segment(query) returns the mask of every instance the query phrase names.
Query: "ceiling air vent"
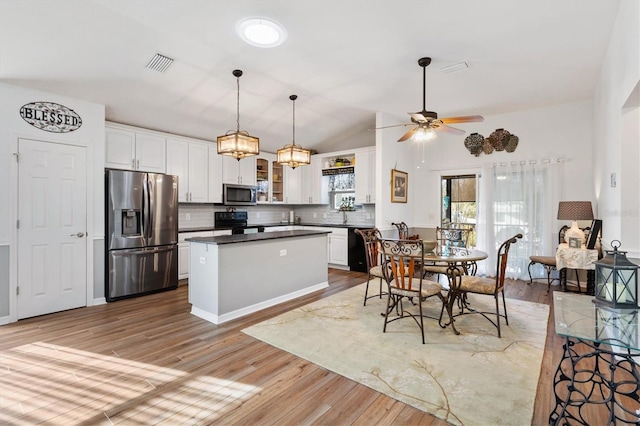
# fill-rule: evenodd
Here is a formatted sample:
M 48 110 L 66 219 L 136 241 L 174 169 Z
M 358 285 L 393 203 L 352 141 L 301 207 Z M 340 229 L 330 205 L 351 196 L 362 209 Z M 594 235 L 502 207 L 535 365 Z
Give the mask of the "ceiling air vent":
M 150 61 L 146 66 L 146 68 L 157 71 L 161 73 L 165 72 L 170 65 L 171 65 L 174 60 L 173 59 L 160 54 L 156 54 Z

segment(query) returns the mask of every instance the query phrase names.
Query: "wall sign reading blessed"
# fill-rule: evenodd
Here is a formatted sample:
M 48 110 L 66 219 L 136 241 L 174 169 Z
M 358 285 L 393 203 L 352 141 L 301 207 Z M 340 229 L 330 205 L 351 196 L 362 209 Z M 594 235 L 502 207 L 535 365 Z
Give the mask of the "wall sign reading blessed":
M 23 105 L 20 109 L 20 115 L 26 122 L 35 127 L 42 130 L 55 133 L 65 133 L 74 131 L 81 127 L 83 121 L 76 112 L 66 106 L 51 102 L 35 102 Z

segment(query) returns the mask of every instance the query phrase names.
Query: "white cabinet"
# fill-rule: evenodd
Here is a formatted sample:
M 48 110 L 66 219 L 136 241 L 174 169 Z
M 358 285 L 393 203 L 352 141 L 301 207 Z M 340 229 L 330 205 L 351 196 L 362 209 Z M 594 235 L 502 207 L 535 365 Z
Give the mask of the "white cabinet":
M 177 175 L 179 188 L 178 202 L 194 202 L 203 203 L 209 201 L 208 184 L 209 157 L 208 144 L 178 139 L 167 139 L 166 145 L 167 157 L 167 173 L 171 175 Z
M 294 169 L 288 166 L 283 166 L 284 182 L 284 200 L 285 204 L 302 204 L 302 200 L 303 172 L 304 166 L 298 167 Z
M 129 129 L 106 126 L 105 129 L 105 167 L 109 168 L 162 173 L 166 173 L 165 154 L 166 138 L 153 134 L 134 131 Z
M 376 189 L 375 182 L 375 174 L 376 152 L 374 148 L 360 152 L 356 152 L 355 157 L 355 200 L 357 204 L 370 204 L 375 203 L 376 199 L 375 198 Z
M 327 253 L 328 263 L 330 264 L 348 267 L 348 228 L 342 228 L 320 227 L 309 226 L 305 226 L 304 229 L 312 230 L 327 231 L 332 232 L 328 234 L 327 249 Z
M 223 168 L 222 164 L 223 160 L 221 155 L 217 154 L 217 146 L 209 146 L 208 155 L 209 160 L 208 163 L 208 202 L 213 203 L 223 203 L 223 193 L 222 189 L 223 183 Z
M 182 232 L 178 234 L 178 279 L 187 279 L 189 276 L 190 250 L 190 243 L 184 239 L 195 237 L 208 237 L 224 235 L 231 235 L 231 230 L 225 230 L 223 231 L 204 231 Z
M 229 156 L 222 156 L 223 183 L 250 185 L 256 185 L 256 157 L 254 156 L 247 157 L 239 160 Z
M 322 159 L 316 156 L 312 156 L 310 165 L 302 166 L 302 204 L 319 204 L 323 203 L 322 196 L 322 170 L 321 161 Z
M 329 263 L 344 266 L 348 266 L 348 230 L 345 228 L 335 228 L 329 238 L 330 242 L 329 255 Z

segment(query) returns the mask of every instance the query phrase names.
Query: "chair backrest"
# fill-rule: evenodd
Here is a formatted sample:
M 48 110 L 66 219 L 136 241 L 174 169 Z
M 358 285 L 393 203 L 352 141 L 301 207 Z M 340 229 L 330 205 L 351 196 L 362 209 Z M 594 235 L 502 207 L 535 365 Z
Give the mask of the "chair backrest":
M 498 250 L 497 258 L 496 277 L 496 292 L 500 291 L 504 286 L 504 282 L 506 270 L 508 259 L 508 255 L 511 244 L 515 244 L 518 239 L 522 238 L 522 234 L 517 234 L 502 243 Z
M 399 223 L 392 223 L 392 225 L 396 227 L 398 231 L 398 239 L 405 239 L 409 238 L 409 230 L 407 225 L 404 221 Z
M 423 242 L 421 239 L 382 239 L 379 241 L 383 259 L 383 272 L 385 279 L 389 286 L 404 290 L 409 290 L 420 291 L 422 283 L 422 267 L 424 263 Z M 419 286 L 413 286 L 413 281 L 418 281 Z
M 446 228 L 436 227 L 436 240 L 440 246 L 457 247 L 467 247 L 469 236 L 472 229 L 462 229 Z
M 367 266 L 368 270 L 375 266 L 379 264 L 380 255 L 379 254 L 379 246 L 378 241 L 382 236 L 379 230 L 375 228 L 363 229 L 356 229 L 355 233 L 361 236 L 364 242 Z

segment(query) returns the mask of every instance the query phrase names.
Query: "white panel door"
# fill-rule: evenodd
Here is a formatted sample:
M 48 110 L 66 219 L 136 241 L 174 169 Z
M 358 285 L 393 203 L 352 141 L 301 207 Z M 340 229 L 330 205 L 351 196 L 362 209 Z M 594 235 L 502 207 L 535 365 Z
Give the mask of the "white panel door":
M 87 253 L 86 222 L 86 149 L 81 147 L 23 139 L 19 139 L 18 186 L 19 193 L 18 210 L 19 225 L 18 232 L 18 278 L 17 315 L 20 319 L 78 307 L 86 305 L 86 275 Z

